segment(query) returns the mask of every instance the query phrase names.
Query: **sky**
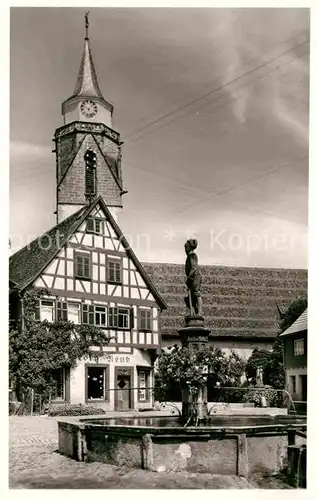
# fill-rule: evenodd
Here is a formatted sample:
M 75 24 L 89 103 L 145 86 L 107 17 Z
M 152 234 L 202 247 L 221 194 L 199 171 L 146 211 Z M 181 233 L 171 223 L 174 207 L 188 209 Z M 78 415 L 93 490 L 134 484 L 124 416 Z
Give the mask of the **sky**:
M 90 8 L 90 42 L 100 87 L 104 97 L 114 104 L 114 127 L 124 140 L 123 155 L 124 205 L 119 223 L 140 261 L 184 263 L 184 243 L 190 236 L 198 239 L 198 255 L 201 263 L 218 265 L 307 268 L 309 74 L 309 9 L 146 9 Z M 10 234 L 13 251 L 55 225 L 55 162 L 52 139 L 56 128 L 62 125 L 61 103 L 73 93 L 84 43 L 84 8 L 11 8 L 10 33 Z

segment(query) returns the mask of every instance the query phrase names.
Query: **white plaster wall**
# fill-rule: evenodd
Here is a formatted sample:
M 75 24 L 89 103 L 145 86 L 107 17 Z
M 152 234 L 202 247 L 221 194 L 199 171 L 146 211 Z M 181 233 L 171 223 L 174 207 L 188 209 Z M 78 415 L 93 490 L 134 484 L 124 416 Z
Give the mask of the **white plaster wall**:
M 236 341 L 222 339 L 222 340 L 215 339 L 217 340 L 210 339 L 209 344 L 219 348 L 228 354 L 233 350 L 242 358 L 246 360 L 250 357 L 253 351 L 256 347 L 260 349 L 266 349 L 268 350 L 272 348 L 272 342 L 259 342 Z M 180 339 L 171 339 L 162 337 L 162 349 L 167 349 L 167 348 L 176 344 L 181 345 Z
M 98 113 L 94 117 L 90 118 L 81 113 L 80 108 L 80 104 L 84 101 L 80 101 L 76 107 L 72 111 L 68 111 L 64 117 L 64 124 L 70 123 L 74 121 L 79 121 L 95 123 L 102 123 L 106 125 L 112 129 L 112 121 L 111 112 L 102 106 L 97 102 L 98 108 Z
M 307 375 L 307 367 L 298 367 L 300 368 L 295 368 L 287 369 L 286 372 L 286 389 L 291 395 L 294 401 L 300 401 L 302 398 L 302 384 L 301 375 Z M 295 376 L 296 390 L 295 394 L 293 392 L 291 380 L 291 376 Z
M 88 358 L 89 357 L 78 362 L 76 367 L 71 370 L 70 379 L 70 401 L 72 404 L 79 403 L 85 404 L 85 364 L 107 364 L 109 367 L 108 377 L 109 375 L 109 388 L 112 389 L 115 387 L 115 366 L 133 367 L 133 376 L 131 382 L 132 387 L 138 387 L 138 382 L 136 366 L 138 365 L 146 367 L 151 367 L 151 362 L 149 353 L 145 351 L 137 349 L 134 349 L 133 354 L 129 353 L 110 353 L 100 358 L 98 363 Z M 114 391 L 110 390 L 109 397 L 109 402 L 96 402 L 92 401 L 91 404 L 95 406 L 100 406 L 106 409 L 114 409 Z M 138 408 L 137 393 L 135 389 L 132 393 L 132 397 L 134 404 L 134 408 Z M 129 358 L 129 362 L 125 362 L 127 357 Z M 119 358 L 125 358 L 124 362 Z M 110 361 L 108 356 L 112 359 Z

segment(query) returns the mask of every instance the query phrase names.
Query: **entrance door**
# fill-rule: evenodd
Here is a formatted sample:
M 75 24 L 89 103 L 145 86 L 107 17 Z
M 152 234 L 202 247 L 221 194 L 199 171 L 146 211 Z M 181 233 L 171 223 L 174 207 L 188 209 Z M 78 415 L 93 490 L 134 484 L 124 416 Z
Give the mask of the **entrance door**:
M 123 410 L 128 410 L 132 408 L 131 388 L 131 384 L 132 376 L 130 368 L 121 368 L 117 367 L 116 372 L 116 388 L 115 409 L 125 411 Z

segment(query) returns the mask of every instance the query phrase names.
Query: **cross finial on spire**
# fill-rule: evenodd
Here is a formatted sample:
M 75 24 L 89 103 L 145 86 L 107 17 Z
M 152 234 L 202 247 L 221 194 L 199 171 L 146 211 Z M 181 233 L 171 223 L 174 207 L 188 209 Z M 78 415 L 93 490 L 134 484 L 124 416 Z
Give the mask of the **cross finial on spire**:
M 88 35 L 89 21 L 88 19 L 89 11 L 85 14 L 85 24 L 86 34 L 85 39 L 89 40 L 87 39 L 89 39 Z

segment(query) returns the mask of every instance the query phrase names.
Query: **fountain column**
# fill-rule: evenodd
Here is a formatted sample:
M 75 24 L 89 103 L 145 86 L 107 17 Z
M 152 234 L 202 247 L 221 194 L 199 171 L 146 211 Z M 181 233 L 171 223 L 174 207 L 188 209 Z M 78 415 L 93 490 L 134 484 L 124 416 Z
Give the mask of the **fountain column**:
M 183 348 L 187 348 L 191 351 L 203 350 L 208 344 L 210 330 L 204 327 L 204 317 L 192 317 L 188 316 L 184 318 L 186 326 L 178 331 Z M 200 387 L 196 403 L 197 407 L 197 414 L 198 420 L 204 420 L 207 416 L 208 391 L 207 390 L 207 380 L 205 385 Z M 191 395 L 187 386 L 184 386 L 182 390 L 182 415 L 187 420 L 193 413 L 193 401 Z
M 197 240 L 190 239 L 185 244 L 185 251 L 187 256 L 185 266 L 185 270 L 187 278 L 186 283 L 188 294 L 185 298 L 185 303 L 189 311 L 189 315 L 185 316 L 185 327 L 178 331 L 183 348 L 187 348 L 191 351 L 201 350 L 207 347 L 210 330 L 205 327 L 202 313 L 201 284 L 201 276 L 198 264 L 198 259 L 195 250 L 197 247 Z M 187 385 L 182 388 L 182 412 L 183 416 L 186 420 L 195 415 L 196 419 L 201 420 L 207 418 L 207 405 L 208 401 L 207 386 L 207 379 L 206 384 L 199 388 L 198 397 L 194 402 Z

